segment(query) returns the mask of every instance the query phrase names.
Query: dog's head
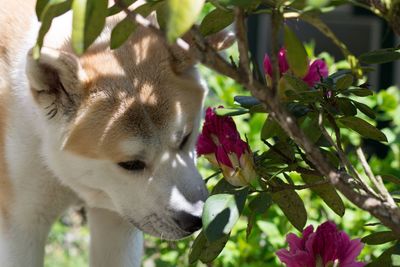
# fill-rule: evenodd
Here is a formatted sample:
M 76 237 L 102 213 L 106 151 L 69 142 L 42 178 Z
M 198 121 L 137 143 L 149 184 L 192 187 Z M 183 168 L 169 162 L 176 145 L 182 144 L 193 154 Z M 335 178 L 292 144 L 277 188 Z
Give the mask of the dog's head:
M 79 58 L 66 50 L 43 48 L 40 59 L 35 61 L 29 53 L 27 63 L 27 74 L 33 98 L 38 108 L 38 120 L 42 122 L 43 155 L 49 166 L 62 181 L 76 192 L 89 206 L 109 209 L 118 213 L 140 229 L 148 233 L 168 239 L 181 238 L 200 228 L 202 208 L 208 193 L 195 165 L 194 147 L 197 137 L 201 110 L 206 90 L 201 82 L 190 58 L 173 58 L 163 42 L 156 36 L 144 28 L 139 28 L 133 37 L 118 50 L 109 50 L 108 45 L 100 42 L 90 48 L 85 55 Z

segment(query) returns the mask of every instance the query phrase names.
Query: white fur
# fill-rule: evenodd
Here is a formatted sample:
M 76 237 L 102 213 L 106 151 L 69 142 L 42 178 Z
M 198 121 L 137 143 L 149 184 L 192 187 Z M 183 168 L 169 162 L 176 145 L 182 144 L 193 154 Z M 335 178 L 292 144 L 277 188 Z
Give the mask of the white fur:
M 12 182 L 13 196 L 11 202 L 9 219 L 0 217 L 0 267 L 39 267 L 43 265 L 44 249 L 47 236 L 53 223 L 68 206 L 81 204 L 88 208 L 89 225 L 91 234 L 90 267 L 139 267 L 143 247 L 141 230 L 168 239 L 181 238 L 191 233 L 181 229 L 177 221 L 181 220 L 178 214 L 182 212 L 199 217 L 207 194 L 204 185 L 195 165 L 193 148 L 196 137 L 200 110 L 196 111 L 193 134 L 187 148 L 181 151 L 174 147 L 165 146 L 165 142 L 173 138 L 175 129 L 186 127 L 183 111 L 165 132 L 158 133 L 159 140 L 152 140 L 151 146 L 139 137 L 133 136 L 128 140 L 121 140 L 120 145 L 128 156 L 138 154 L 143 148 L 147 151 L 143 156 L 152 166 L 151 170 L 134 175 L 118 167 L 114 162 L 104 159 L 90 159 L 63 149 L 70 130 L 64 118 L 60 115 L 51 120 L 44 116 L 45 111 L 34 100 L 25 70 L 27 66 L 26 58 L 28 51 L 34 44 L 39 24 L 33 20 L 31 29 L 20 46 L 19 53 L 13 56 L 11 68 L 11 95 L 9 101 L 6 131 L 5 153 L 9 177 Z M 57 49 L 67 40 L 65 33 L 70 33 L 71 14 L 66 14 L 55 20 L 50 31 L 45 40 L 45 47 Z

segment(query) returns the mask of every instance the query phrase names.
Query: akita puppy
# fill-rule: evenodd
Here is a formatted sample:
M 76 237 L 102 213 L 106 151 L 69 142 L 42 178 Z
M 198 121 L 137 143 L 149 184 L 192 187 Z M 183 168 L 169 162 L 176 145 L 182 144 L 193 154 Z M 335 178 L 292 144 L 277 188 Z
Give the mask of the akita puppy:
M 82 57 L 77 57 L 72 50 L 70 42 L 71 26 L 71 14 L 67 13 L 55 19 L 45 39 L 40 59 L 36 61 L 32 57 L 31 49 L 35 44 L 39 26 L 34 11 L 35 0 L 0 0 L 0 267 L 43 267 L 45 241 L 52 224 L 67 207 L 81 203 L 87 207 L 91 238 L 90 245 L 90 266 L 103 267 L 139 266 L 142 252 L 142 231 L 166 239 L 178 239 L 189 235 L 201 227 L 201 214 L 207 191 L 195 165 L 194 145 L 196 141 L 201 111 L 206 90 L 193 66 L 195 62 L 188 57 L 172 56 L 162 40 L 147 29 L 139 27 L 126 43 L 117 50 L 109 50 L 109 40 L 111 29 L 116 23 L 115 19 L 108 19 L 104 32 Z

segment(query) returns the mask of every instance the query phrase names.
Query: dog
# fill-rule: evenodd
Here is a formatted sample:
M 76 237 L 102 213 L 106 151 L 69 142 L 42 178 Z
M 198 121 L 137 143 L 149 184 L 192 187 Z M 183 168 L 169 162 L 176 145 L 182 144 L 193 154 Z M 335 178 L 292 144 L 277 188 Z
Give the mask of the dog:
M 161 39 L 147 28 L 139 27 L 126 43 L 116 50 L 109 50 L 111 28 L 119 21 L 108 17 L 104 31 L 81 57 L 73 52 L 70 39 L 72 15 L 67 13 L 55 19 L 45 39 L 40 58 L 35 60 L 32 54 L 40 24 L 34 13 L 35 0 L 0 1 L 0 267 L 43 267 L 46 238 L 53 223 L 68 207 L 82 204 L 86 207 L 90 232 L 90 267 L 135 267 L 140 265 L 143 248 L 143 232 L 169 240 L 181 239 L 201 228 L 201 213 L 208 192 L 195 165 L 195 148 L 202 108 L 207 89 L 196 69 L 194 59 L 177 52 L 172 58 L 170 50 Z M 226 37 L 212 39 L 216 44 Z

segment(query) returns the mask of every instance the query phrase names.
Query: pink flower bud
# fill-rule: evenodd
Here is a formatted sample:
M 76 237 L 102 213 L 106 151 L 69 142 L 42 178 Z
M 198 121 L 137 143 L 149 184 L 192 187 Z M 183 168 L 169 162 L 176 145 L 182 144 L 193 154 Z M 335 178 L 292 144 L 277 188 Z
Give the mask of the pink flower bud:
M 359 239 L 350 240 L 350 237 L 343 231 L 339 231 L 333 222 L 327 221 L 319 226 L 315 233 L 313 227 L 314 226 L 308 226 L 303 232 L 303 236 L 299 237 L 292 233 L 288 234 L 286 238 L 289 245 L 289 250 L 285 249 L 281 249 L 276 253 L 280 260 L 288 267 L 328 267 L 332 266 L 345 267 L 363 267 L 365 263 L 356 261 L 356 257 L 361 253 L 363 246 Z
M 328 75 L 328 68 L 324 60 L 320 59 L 317 59 L 310 64 L 307 74 L 303 77 L 299 77 L 311 87 L 313 87 L 316 83 L 320 81 L 321 77 L 325 79 Z M 284 74 L 290 70 L 289 65 L 286 58 L 286 50 L 283 48 L 281 48 L 278 54 L 279 72 L 280 78 Z M 272 67 L 270 59 L 268 55 L 266 54 L 263 61 L 265 74 L 266 73 L 271 79 L 272 75 Z
M 289 70 L 289 66 L 286 57 L 286 50 L 283 48 L 281 48 L 278 54 L 279 74 L 280 76 L 285 73 Z M 263 61 L 265 73 L 272 77 L 272 68 L 271 61 L 268 55 L 266 54 L 264 57 L 264 63 Z
M 205 120 L 202 131 L 198 139 L 197 146 L 197 152 L 198 156 L 204 155 L 213 165 L 220 167 L 227 181 L 235 186 L 243 186 L 248 185 L 250 181 L 256 177 L 253 160 L 252 153 L 247 143 L 241 139 L 234 122 L 231 117 L 225 117 L 217 116 L 212 108 L 207 108 Z

